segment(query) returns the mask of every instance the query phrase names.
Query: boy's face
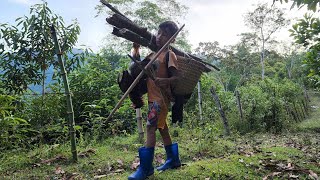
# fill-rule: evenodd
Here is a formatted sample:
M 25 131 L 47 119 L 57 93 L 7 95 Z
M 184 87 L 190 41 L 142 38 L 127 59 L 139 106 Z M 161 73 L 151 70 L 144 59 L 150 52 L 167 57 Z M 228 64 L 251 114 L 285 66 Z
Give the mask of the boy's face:
M 160 28 L 157 33 L 156 38 L 156 44 L 158 47 L 162 47 L 171 37 L 169 33 L 166 33 L 168 32 L 164 30 L 166 29 L 162 29 Z

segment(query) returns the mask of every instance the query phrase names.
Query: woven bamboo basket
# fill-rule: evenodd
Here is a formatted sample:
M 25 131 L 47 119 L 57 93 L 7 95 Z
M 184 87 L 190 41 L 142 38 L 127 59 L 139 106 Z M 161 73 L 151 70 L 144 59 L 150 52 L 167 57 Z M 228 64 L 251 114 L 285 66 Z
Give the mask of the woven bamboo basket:
M 180 78 L 177 84 L 175 84 L 172 88 L 174 94 L 181 95 L 188 95 L 192 93 L 200 78 L 202 73 L 211 71 L 211 69 L 209 68 L 204 64 L 191 58 L 184 57 L 180 56 L 177 56 L 178 67 L 180 75 Z

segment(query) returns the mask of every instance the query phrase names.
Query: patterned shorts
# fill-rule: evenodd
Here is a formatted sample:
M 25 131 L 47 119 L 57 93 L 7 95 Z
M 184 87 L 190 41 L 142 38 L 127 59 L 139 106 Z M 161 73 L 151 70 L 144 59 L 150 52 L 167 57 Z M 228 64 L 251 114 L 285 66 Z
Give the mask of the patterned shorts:
M 156 102 L 152 102 L 148 104 L 148 114 L 147 121 L 146 125 L 148 126 L 157 127 L 159 117 L 161 108 L 160 107 L 159 103 Z

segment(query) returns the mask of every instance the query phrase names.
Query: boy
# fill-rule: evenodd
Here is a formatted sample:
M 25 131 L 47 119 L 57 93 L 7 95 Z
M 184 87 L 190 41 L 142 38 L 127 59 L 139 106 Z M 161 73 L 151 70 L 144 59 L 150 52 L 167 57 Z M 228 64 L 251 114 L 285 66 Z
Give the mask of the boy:
M 148 96 L 148 104 L 149 108 L 146 126 L 146 134 L 147 136 L 145 146 L 139 149 L 140 165 L 136 172 L 135 172 L 128 177 L 129 180 L 142 180 L 154 174 L 154 169 L 152 164 L 154 155 L 154 149 L 156 142 L 156 130 L 159 129 L 166 151 L 167 159 L 165 163 L 159 167 L 157 167 L 157 170 L 162 171 L 169 169 L 173 169 L 181 166 L 181 162 L 180 162 L 177 143 L 172 143 L 172 142 L 166 120 L 171 97 L 170 86 L 174 86 L 178 79 L 177 62 L 176 54 L 168 49 L 161 53 L 156 61 L 157 69 L 155 73 L 155 80 L 148 78 L 147 82 Z M 178 27 L 173 21 L 165 21 L 159 25 L 159 29 L 156 38 L 156 45 L 160 48 L 178 31 Z M 169 53 L 169 63 L 166 62 L 166 54 Z M 172 76 L 168 77 L 169 71 Z

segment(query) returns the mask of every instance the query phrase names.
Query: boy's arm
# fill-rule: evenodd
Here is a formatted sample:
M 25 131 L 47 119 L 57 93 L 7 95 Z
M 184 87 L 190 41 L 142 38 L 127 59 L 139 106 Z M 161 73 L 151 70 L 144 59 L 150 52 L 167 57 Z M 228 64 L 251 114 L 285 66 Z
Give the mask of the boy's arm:
M 155 81 L 154 81 L 157 86 L 162 87 L 167 87 L 168 85 L 172 85 L 176 84 L 179 79 L 179 71 L 174 67 L 169 67 L 169 69 L 168 69 L 170 72 L 172 76 L 168 78 L 156 78 Z
M 179 79 L 179 72 L 177 66 L 177 58 L 175 54 L 171 51 L 169 51 L 169 55 L 170 57 L 168 63 L 168 70 L 170 75 L 171 73 L 171 77 L 167 78 L 156 78 L 155 83 L 157 86 L 161 87 L 165 87 L 169 85 L 173 85 L 176 84 Z

